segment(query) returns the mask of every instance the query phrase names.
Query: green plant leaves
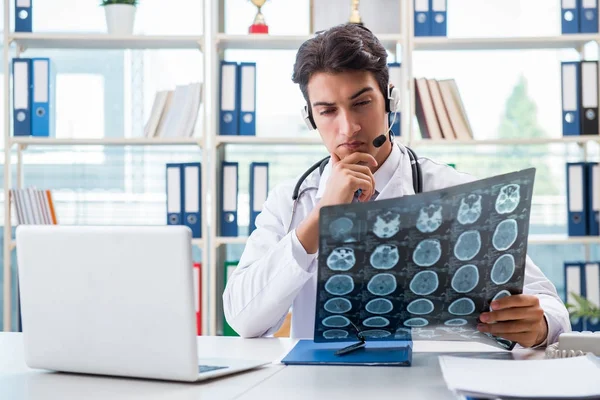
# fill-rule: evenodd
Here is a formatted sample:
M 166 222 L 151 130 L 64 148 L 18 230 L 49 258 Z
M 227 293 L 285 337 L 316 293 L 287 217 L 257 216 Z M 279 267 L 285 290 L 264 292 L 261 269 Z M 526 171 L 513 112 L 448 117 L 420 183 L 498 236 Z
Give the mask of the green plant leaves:
M 575 299 L 576 304 L 566 304 L 567 309 L 571 317 L 577 317 L 600 318 L 600 308 L 589 301 L 585 298 L 575 293 L 571 292 L 570 295 Z

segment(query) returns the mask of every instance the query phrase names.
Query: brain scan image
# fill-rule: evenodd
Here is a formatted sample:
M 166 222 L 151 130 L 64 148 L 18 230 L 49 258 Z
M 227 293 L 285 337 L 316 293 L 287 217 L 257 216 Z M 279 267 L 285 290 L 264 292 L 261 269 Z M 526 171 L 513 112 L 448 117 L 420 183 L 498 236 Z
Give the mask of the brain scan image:
M 467 320 L 460 318 L 453 318 L 455 319 L 451 319 L 444 322 L 444 325 L 449 326 L 462 326 L 467 324 Z
M 345 313 L 349 312 L 352 308 L 352 303 L 347 299 L 338 297 L 330 299 L 325 303 L 324 308 L 327 311 L 331 313 L 338 314 Z
M 462 261 L 467 261 L 473 259 L 479 252 L 481 248 L 481 237 L 479 231 L 474 230 L 470 230 L 462 233 L 459 237 L 457 241 L 454 249 L 455 257 Z
M 329 226 L 329 230 L 330 234 L 336 241 L 348 242 L 356 240 L 351 237 L 351 232 L 354 225 L 353 221 L 347 217 L 340 217 L 331 222 Z
M 418 230 L 424 233 L 429 233 L 434 232 L 441 226 L 442 222 L 442 207 L 438 205 L 432 205 L 425 207 L 421 208 L 417 222 L 416 226 Z
M 367 303 L 365 307 L 366 311 L 372 314 L 385 314 L 390 313 L 393 309 L 393 305 L 391 301 L 384 299 L 379 298 L 371 300 Z
M 412 338 L 412 329 L 410 328 L 398 327 L 400 328 L 397 328 L 395 333 L 394 338 L 398 340 L 411 340 Z
M 510 296 L 512 294 L 507 290 L 503 290 L 499 292 L 493 297 L 492 301 L 500 299 L 504 297 Z
M 427 329 L 415 328 L 413 332 L 413 334 L 423 339 L 433 339 L 433 338 L 441 336 L 441 335 L 436 334 L 436 330 L 434 329 Z
M 437 274 L 433 271 L 421 271 L 414 276 L 410 282 L 409 287 L 412 292 L 417 295 L 428 295 L 432 293 L 437 289 L 439 284 L 439 280 Z
M 392 274 L 386 273 L 382 273 L 376 275 L 371 278 L 367 286 L 368 291 L 374 295 L 379 296 L 383 296 L 388 295 L 394 292 L 397 287 L 397 283 L 395 278 Z
M 513 212 L 517 207 L 520 201 L 520 185 L 516 184 L 510 184 L 501 188 L 500 192 L 497 198 L 495 203 L 495 207 L 496 211 L 500 214 L 504 214 Z
M 342 328 L 347 326 L 351 324 L 350 323 L 349 319 L 343 316 L 337 315 L 333 316 L 330 316 L 322 320 L 322 324 L 327 327 L 334 328 Z
M 353 249 L 349 247 L 341 247 L 333 250 L 327 259 L 327 264 L 330 269 L 336 271 L 348 271 L 355 265 L 356 261 L 355 254 Z
M 477 221 L 482 214 L 481 195 L 471 194 L 462 199 L 459 208 L 457 215 L 457 219 L 460 224 L 465 225 L 473 223 Z
M 526 248 L 536 170 L 529 168 L 429 192 L 417 197 L 409 196 L 325 207 L 321 211 L 316 276 L 313 282 L 317 292 L 314 299 L 316 314 L 309 329 L 313 329 L 315 342 L 325 343 L 362 340 L 362 334 L 374 341 L 401 340 L 473 341 L 487 344 L 505 351 L 505 347 L 492 336 L 477 331 L 480 313 L 488 312 L 492 301 L 523 291 L 523 277 L 526 261 Z
M 332 329 L 324 332 L 323 333 L 323 337 L 326 339 L 344 339 L 348 337 L 348 332 L 344 330 L 338 329 Z
M 364 326 L 374 328 L 378 328 L 385 327 L 389 325 L 389 320 L 383 317 L 377 316 L 375 317 L 371 317 L 364 320 L 363 323 Z
M 463 316 L 472 314 L 475 310 L 475 305 L 472 299 L 466 298 L 460 298 L 451 303 L 448 309 L 448 312 L 454 315 Z
M 475 265 L 469 264 L 461 267 L 456 271 L 452 279 L 451 284 L 453 290 L 459 293 L 465 293 L 469 292 L 475 288 L 479 282 L 479 271 Z
M 377 216 L 373 228 L 373 232 L 377 237 L 382 238 L 389 238 L 395 235 L 400 229 L 400 214 L 391 211 L 387 211 Z
M 325 284 L 325 290 L 329 293 L 335 296 L 342 296 L 352 292 L 354 289 L 354 281 L 350 276 L 346 275 L 334 275 L 329 278 Z
M 491 271 L 491 279 L 494 283 L 498 285 L 503 284 L 509 281 L 513 275 L 515 270 L 515 262 L 514 257 L 510 254 L 504 254 L 497 259 L 494 264 Z
M 518 231 L 517 221 L 513 219 L 508 219 L 503 221 L 498 224 L 493 235 L 492 242 L 493 245 L 497 250 L 502 251 L 506 250 L 512 246 L 516 240 Z
M 427 299 L 416 299 L 411 302 L 407 307 L 407 311 L 412 314 L 420 315 L 424 315 L 429 314 L 434 311 L 434 303 Z
M 403 322 L 404 326 L 411 327 L 421 327 L 429 325 L 429 321 L 424 318 L 418 317 L 414 317 L 416 318 L 411 318 Z
M 399 260 L 399 252 L 397 246 L 385 244 L 381 244 L 373 251 L 370 258 L 370 262 L 372 266 L 376 269 L 384 269 L 384 270 L 393 268 L 397 264 Z
M 387 337 L 391 335 L 391 333 L 387 331 L 378 329 L 371 329 L 373 330 L 369 330 L 361 331 L 362 336 L 368 339 L 379 339 Z
M 428 267 L 434 265 L 440 258 L 442 253 L 441 249 L 441 245 L 438 239 L 425 239 L 418 244 L 413 253 L 413 259 L 414 263 L 421 267 Z

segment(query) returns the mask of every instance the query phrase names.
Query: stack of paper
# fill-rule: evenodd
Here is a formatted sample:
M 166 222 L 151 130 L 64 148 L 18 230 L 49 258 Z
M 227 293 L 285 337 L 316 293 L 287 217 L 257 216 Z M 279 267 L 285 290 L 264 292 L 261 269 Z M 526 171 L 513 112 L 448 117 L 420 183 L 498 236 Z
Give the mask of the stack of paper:
M 588 356 L 558 359 L 528 360 L 496 360 L 448 356 L 440 356 L 441 369 L 446 383 L 449 389 L 459 395 L 484 398 L 548 399 L 600 399 L 600 359 L 592 355 Z

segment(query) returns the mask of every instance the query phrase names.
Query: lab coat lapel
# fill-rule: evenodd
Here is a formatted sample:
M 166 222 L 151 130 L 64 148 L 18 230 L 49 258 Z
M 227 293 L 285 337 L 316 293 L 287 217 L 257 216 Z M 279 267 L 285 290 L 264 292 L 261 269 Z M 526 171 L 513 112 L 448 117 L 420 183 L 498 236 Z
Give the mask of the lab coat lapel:
M 412 173 L 410 161 L 406 149 L 400 146 L 401 153 L 401 157 L 398 168 L 397 168 L 389 182 L 384 188 L 381 193 L 377 196 L 376 201 L 379 200 L 401 197 L 405 195 L 415 195 L 412 179 Z

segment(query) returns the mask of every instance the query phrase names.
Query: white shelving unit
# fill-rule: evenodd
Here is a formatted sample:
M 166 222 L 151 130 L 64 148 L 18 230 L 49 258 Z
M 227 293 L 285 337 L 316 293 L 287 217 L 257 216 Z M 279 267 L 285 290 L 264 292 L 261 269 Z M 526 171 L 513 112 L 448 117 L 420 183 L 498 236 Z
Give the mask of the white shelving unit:
M 181 145 L 200 146 L 202 150 L 203 214 L 202 239 L 192 242 L 203 249 L 203 332 L 213 335 L 218 332 L 222 319 L 220 307 L 225 249 L 226 245 L 245 245 L 247 237 L 220 237 L 218 223 L 220 167 L 227 146 L 246 145 L 268 146 L 275 145 L 322 145 L 317 133 L 297 138 L 232 136 L 220 136 L 218 131 L 219 63 L 225 49 L 274 50 L 296 50 L 310 35 L 231 35 L 223 33 L 223 0 L 213 2 L 203 0 L 204 33 L 199 36 L 114 36 L 103 34 L 73 34 L 15 33 L 5 30 L 3 39 L 4 71 L 10 71 L 12 59 L 28 49 L 101 49 L 195 49 L 203 52 L 203 104 L 204 122 L 202 136 L 198 138 L 155 139 L 139 138 L 74 139 L 30 138 L 12 137 L 11 86 L 10 74 L 4 73 L 4 87 L 5 121 L 4 125 L 5 155 L 4 175 L 5 217 L 4 237 L 11 238 L 9 189 L 21 187 L 22 153 L 30 146 L 102 145 L 107 146 L 150 146 Z M 508 140 L 424 140 L 414 135 L 413 52 L 421 51 L 570 49 L 581 52 L 586 44 L 592 42 L 600 43 L 600 35 L 571 35 L 547 37 L 498 38 L 465 38 L 413 37 L 413 1 L 396 0 L 401 3 L 401 33 L 379 36 L 384 45 L 402 61 L 402 132 L 408 133 L 399 139 L 413 147 L 458 145 L 465 146 L 560 144 L 576 144 L 583 147 L 591 142 L 600 143 L 600 137 L 528 138 Z M 5 239 L 4 244 L 4 299 L 3 318 L 5 330 L 11 327 L 11 267 L 11 252 L 16 246 L 13 240 Z M 528 244 L 585 245 L 600 244 L 600 237 L 568 237 L 561 235 L 532 235 Z M 12 164 L 8 161 L 15 146 L 17 151 L 17 182 L 13 185 L 11 181 Z M 10 0 L 4 0 L 4 26 L 11 26 Z M 15 44 L 16 54 L 11 54 Z
M 204 123 L 200 137 L 182 138 L 148 138 L 142 137 L 128 138 L 72 139 L 25 137 L 12 137 L 12 99 L 11 80 L 12 60 L 31 49 L 70 49 L 74 51 L 80 50 L 150 50 L 183 49 L 203 51 L 206 46 L 204 35 L 196 36 L 169 36 L 135 35 L 119 36 L 100 33 L 23 33 L 10 32 L 7 28 L 3 37 L 4 87 L 5 122 L 4 127 L 4 189 L 5 209 L 3 275 L 4 279 L 3 296 L 3 323 L 5 332 L 10 330 L 12 297 L 11 288 L 11 253 L 16 247 L 16 243 L 12 237 L 11 216 L 11 204 L 9 198 L 10 188 L 22 188 L 22 169 L 23 153 L 30 146 L 139 146 L 176 146 L 187 145 L 201 148 L 203 165 L 206 158 L 206 114 L 202 115 Z M 193 239 L 192 244 L 202 249 L 203 256 L 207 254 L 209 241 L 205 240 L 207 232 L 206 219 L 203 219 L 202 239 Z M 209 303 L 208 280 L 207 268 L 203 268 L 202 283 L 203 305 Z M 11 26 L 13 15 L 10 9 L 11 0 L 3 0 L 5 27 Z M 16 146 L 17 154 L 17 182 L 11 183 L 12 168 L 11 155 Z M 209 318 L 206 307 L 203 311 L 203 331 L 207 331 Z M 203 184 L 202 192 L 206 194 L 207 170 L 203 168 L 202 180 Z M 206 69 L 199 79 L 206 82 Z M 14 47 L 14 54 L 10 54 Z

